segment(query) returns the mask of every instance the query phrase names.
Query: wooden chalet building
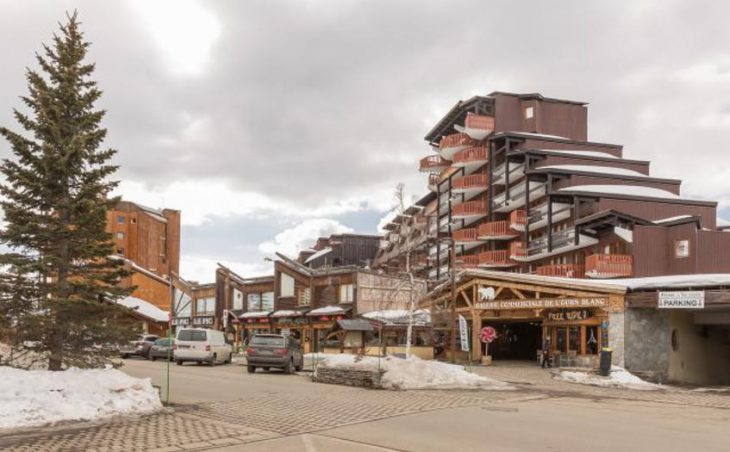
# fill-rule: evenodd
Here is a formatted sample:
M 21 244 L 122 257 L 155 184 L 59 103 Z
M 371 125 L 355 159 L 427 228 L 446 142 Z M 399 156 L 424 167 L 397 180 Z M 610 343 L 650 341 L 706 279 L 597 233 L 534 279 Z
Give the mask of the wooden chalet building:
M 347 266 L 355 266 L 368 267 L 373 261 L 378 251 L 382 237 L 378 235 L 348 234 L 336 234 L 326 237 L 319 238 L 311 249 L 300 251 L 297 261 L 310 268 L 317 268 Z

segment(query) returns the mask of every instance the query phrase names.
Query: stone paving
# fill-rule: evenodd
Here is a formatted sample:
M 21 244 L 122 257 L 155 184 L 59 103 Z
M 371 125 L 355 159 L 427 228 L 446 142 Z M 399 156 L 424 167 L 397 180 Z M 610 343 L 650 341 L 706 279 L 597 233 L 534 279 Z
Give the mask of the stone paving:
M 730 409 L 730 393 L 698 392 L 675 388 L 652 391 L 622 390 L 581 385 L 553 380 L 548 373 L 535 367 L 522 365 L 475 368 L 475 372 L 515 384 L 515 391 L 388 391 L 330 386 L 331 390 L 322 391 L 322 386 L 313 382 L 313 392 L 279 393 L 271 392 L 242 399 L 178 407 L 170 412 L 139 418 L 120 418 L 103 423 L 41 429 L 0 437 L 0 451 L 159 451 L 208 450 L 223 446 L 241 444 L 284 436 L 307 433 L 403 415 L 450 408 L 493 405 L 497 408 L 499 403 L 550 397 L 615 398 L 722 408 Z

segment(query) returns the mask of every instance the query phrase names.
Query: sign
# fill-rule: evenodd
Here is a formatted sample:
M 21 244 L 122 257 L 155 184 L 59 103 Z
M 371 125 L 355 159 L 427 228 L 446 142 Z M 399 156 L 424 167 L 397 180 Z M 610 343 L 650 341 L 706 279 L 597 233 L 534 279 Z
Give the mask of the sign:
M 595 298 L 556 298 L 534 299 L 517 299 L 476 302 L 473 307 L 477 309 L 492 310 L 525 309 L 567 308 L 600 307 L 608 305 L 608 298 L 593 297 Z
M 493 327 L 489 326 L 485 326 L 487 327 L 482 328 L 480 335 L 480 340 L 484 343 L 488 344 L 492 342 L 496 339 L 497 335 L 496 331 Z
M 190 320 L 192 320 L 188 317 L 176 317 L 172 319 L 171 324 L 174 326 L 186 326 L 190 325 Z
M 668 292 L 659 291 L 657 306 L 660 309 L 703 309 L 705 300 L 705 291 L 666 291 Z
M 214 317 L 212 316 L 203 316 L 199 317 L 193 317 L 193 322 L 192 320 L 193 325 L 200 326 L 212 326 L 214 323 Z
M 461 347 L 461 351 L 469 351 L 469 347 L 468 330 L 466 319 L 463 315 L 459 314 L 458 318 L 459 322 L 459 327 Z
M 588 310 L 567 310 L 569 311 L 551 312 L 547 313 L 547 320 L 560 322 L 561 321 L 575 321 L 584 320 L 590 317 L 590 314 Z

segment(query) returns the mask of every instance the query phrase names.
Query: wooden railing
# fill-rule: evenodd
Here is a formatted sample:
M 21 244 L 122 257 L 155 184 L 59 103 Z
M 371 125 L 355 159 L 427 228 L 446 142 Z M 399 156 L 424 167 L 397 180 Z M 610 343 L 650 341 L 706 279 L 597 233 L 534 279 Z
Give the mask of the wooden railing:
M 447 135 L 443 137 L 439 144 L 439 148 L 443 149 L 460 146 L 473 146 L 477 144 L 477 141 L 473 139 L 464 133 L 454 133 L 456 134 Z
M 478 236 L 487 238 L 492 237 L 496 237 L 513 236 L 517 233 L 511 229 L 508 221 L 496 221 L 481 224 L 478 228 Z
M 459 256 L 456 260 L 457 267 L 462 268 L 476 268 L 479 263 L 479 255 L 467 255 L 465 256 Z
M 471 147 L 460 151 L 454 154 L 453 161 L 454 164 L 464 163 L 479 162 L 486 162 L 488 158 L 487 148 L 483 146 L 478 146 L 474 147 Z
M 469 112 L 466 117 L 464 125 L 467 128 L 487 130 L 494 131 L 495 123 L 495 118 L 492 116 L 488 116 L 480 115 L 473 113 Z
M 523 227 L 527 224 L 526 211 L 523 209 L 518 209 L 510 212 L 510 226 L 514 228 L 515 227 Z
M 452 233 L 452 237 L 455 242 L 473 242 L 478 240 L 477 235 L 477 228 L 467 228 L 465 229 L 457 230 Z
M 511 242 L 509 247 L 511 252 L 509 253 L 511 257 L 527 257 L 527 249 L 524 243 L 520 240 L 516 240 Z
M 486 201 L 469 201 L 464 203 L 456 205 L 452 209 L 452 216 L 463 216 L 486 215 L 487 213 L 487 205 Z
M 583 267 L 578 264 L 553 264 L 551 265 L 542 265 L 537 268 L 537 274 L 543 276 L 563 277 L 570 278 L 583 278 L 585 272 Z
M 452 189 L 459 189 L 482 188 L 486 188 L 488 185 L 488 179 L 486 174 L 473 174 L 453 179 Z
M 479 259 L 479 265 L 499 265 L 511 263 L 508 254 L 508 250 L 497 250 L 493 251 L 487 251 L 479 253 L 478 257 Z
M 438 155 L 430 155 L 421 159 L 419 165 L 419 170 L 423 172 L 440 172 L 444 169 L 449 166 L 449 162 Z
M 594 254 L 586 257 L 586 276 L 604 278 L 633 276 L 633 260 L 631 255 L 603 254 Z

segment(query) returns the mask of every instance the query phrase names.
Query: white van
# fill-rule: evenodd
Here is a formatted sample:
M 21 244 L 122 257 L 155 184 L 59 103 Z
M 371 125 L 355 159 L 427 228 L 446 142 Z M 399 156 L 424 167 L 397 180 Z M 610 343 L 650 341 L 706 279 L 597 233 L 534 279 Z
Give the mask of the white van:
M 185 362 L 190 361 L 199 363 L 203 362 L 213 365 L 220 362 L 225 363 L 231 363 L 232 353 L 232 349 L 230 345 L 226 343 L 224 333 L 220 331 L 210 329 L 188 328 L 182 328 L 177 331 L 173 347 L 173 358 L 177 365 L 181 365 Z

